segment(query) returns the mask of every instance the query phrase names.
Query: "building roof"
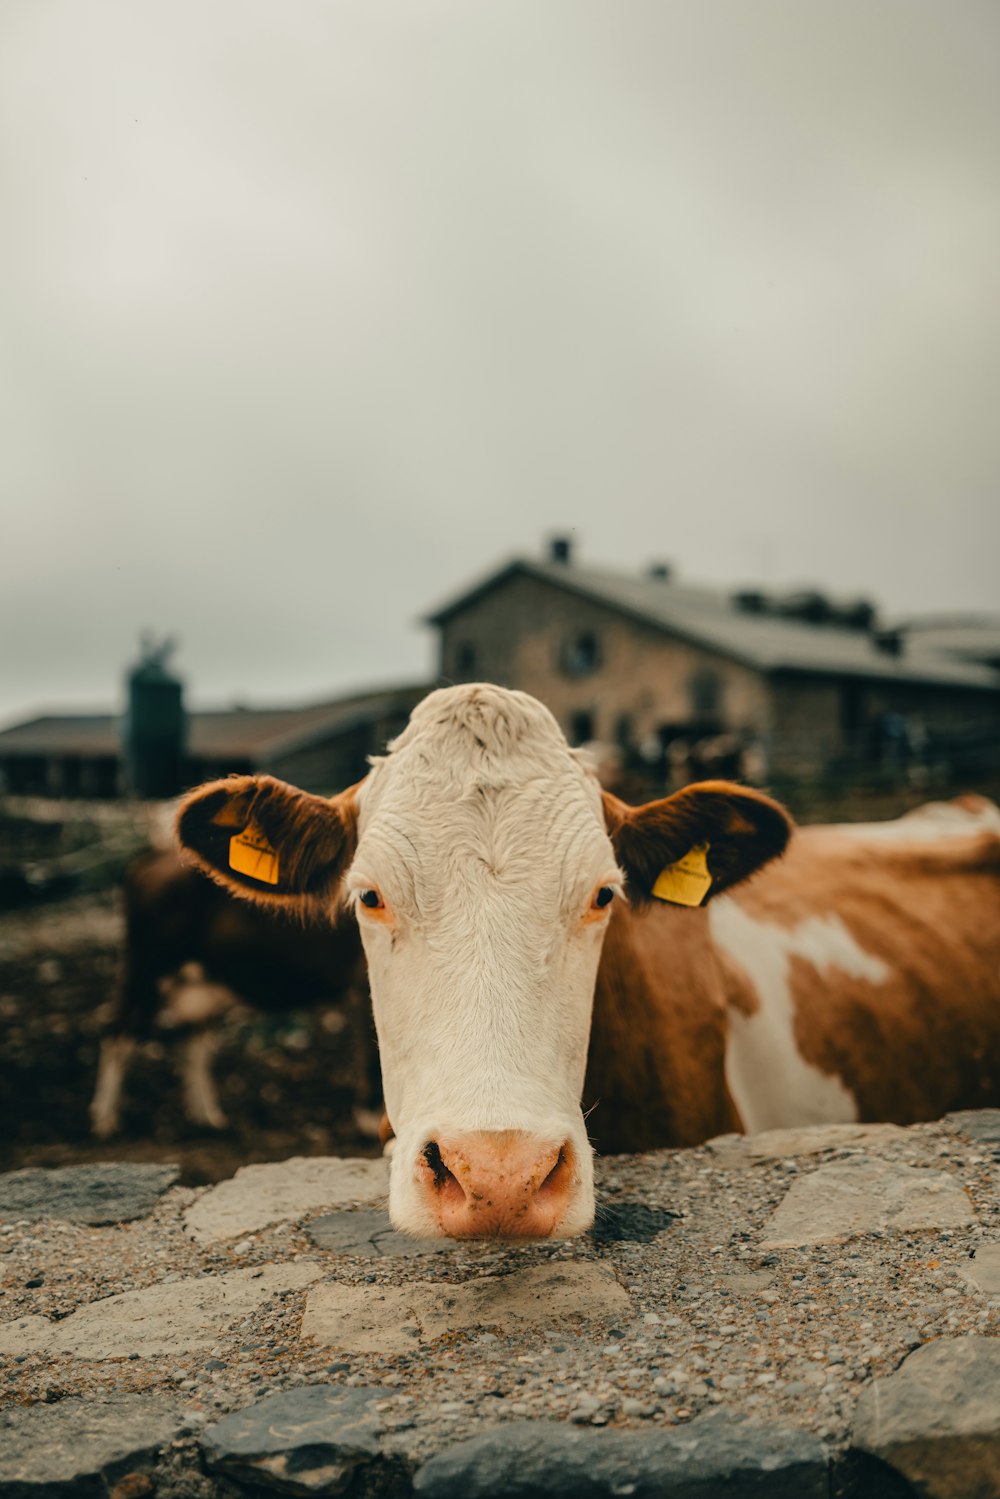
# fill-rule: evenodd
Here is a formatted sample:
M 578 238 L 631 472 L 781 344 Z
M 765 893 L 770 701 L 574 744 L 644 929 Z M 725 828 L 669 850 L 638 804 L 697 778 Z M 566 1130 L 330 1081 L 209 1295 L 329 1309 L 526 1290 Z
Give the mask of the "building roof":
M 187 752 L 190 757 L 210 761 L 265 761 L 277 755 L 303 749 L 330 736 L 350 731 L 386 714 L 409 709 L 429 690 L 429 684 L 408 684 L 298 708 L 239 708 L 188 714 Z M 120 752 L 120 718 L 110 713 L 77 715 L 46 715 L 0 731 L 0 754 L 38 755 L 71 754 L 86 756 L 117 756 Z
M 897 627 L 908 642 L 961 659 L 995 665 L 1000 662 L 1000 614 L 976 614 L 930 615 L 901 621 Z
M 776 612 L 749 612 L 737 602 L 739 594 L 663 578 L 558 562 L 539 562 L 516 559 L 491 574 L 429 616 L 429 623 L 441 626 L 487 594 L 518 576 L 527 576 L 604 605 L 643 624 L 721 654 L 765 673 L 796 672 L 850 676 L 954 687 L 1000 691 L 1000 673 L 984 665 L 953 657 L 922 641 L 918 632 L 905 634 L 899 656 L 881 648 L 871 630 L 834 623 L 813 623 Z

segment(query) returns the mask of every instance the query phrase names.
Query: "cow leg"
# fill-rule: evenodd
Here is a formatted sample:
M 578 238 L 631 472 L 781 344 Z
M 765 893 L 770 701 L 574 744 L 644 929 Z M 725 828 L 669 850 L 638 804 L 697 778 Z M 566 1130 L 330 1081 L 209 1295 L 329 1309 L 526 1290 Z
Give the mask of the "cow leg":
M 91 1129 L 94 1136 L 106 1140 L 120 1130 L 121 1100 L 126 1070 L 136 1048 L 136 1039 L 128 1034 L 106 1035 L 101 1042 L 97 1077 L 93 1099 L 90 1106 Z
M 184 1040 L 182 1055 L 182 1082 L 185 1115 L 191 1123 L 222 1130 L 227 1126 L 228 1120 L 221 1108 L 211 1067 L 221 1039 L 216 1031 L 205 1029 L 196 1032 Z

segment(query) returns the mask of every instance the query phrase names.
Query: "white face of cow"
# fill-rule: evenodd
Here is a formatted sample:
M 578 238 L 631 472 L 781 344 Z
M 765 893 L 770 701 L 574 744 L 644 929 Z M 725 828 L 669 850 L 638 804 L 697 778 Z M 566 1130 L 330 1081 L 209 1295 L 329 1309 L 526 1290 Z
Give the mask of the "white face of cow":
M 695 786 L 635 809 L 606 796 L 569 748 L 549 711 L 529 696 L 484 684 L 433 692 L 414 712 L 410 724 L 360 785 L 329 800 L 305 794 L 267 776 L 232 777 L 192 791 L 179 809 L 177 829 L 182 850 L 205 872 L 245 898 L 331 916 L 345 899 L 356 914 L 367 956 L 389 1119 L 397 1137 L 391 1170 L 390 1211 L 395 1225 L 417 1235 L 563 1236 L 588 1228 L 594 1211 L 591 1153 L 580 1108 L 595 982 L 606 925 L 624 879 L 631 899 L 647 902 L 662 870 L 696 848 L 707 863 L 713 895 L 737 882 L 784 848 L 790 825 L 782 809 L 758 793 L 721 782 Z
M 591 1155 L 580 1107 L 596 972 L 611 900 L 622 879 L 604 823 L 599 787 L 572 754 L 549 711 L 527 696 L 484 687 L 437 692 L 420 704 L 408 728 L 360 788 L 357 851 L 344 880 L 367 954 L 388 1114 L 396 1134 L 389 1202 L 394 1223 L 415 1234 L 501 1232 L 574 1234 L 588 1227 L 594 1215 Z

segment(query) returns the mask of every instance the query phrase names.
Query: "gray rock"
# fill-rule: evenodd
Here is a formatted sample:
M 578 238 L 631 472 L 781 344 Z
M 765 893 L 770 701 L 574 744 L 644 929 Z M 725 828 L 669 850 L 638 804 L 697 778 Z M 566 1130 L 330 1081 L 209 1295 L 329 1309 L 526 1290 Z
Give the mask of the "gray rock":
M 92 1302 L 58 1321 L 34 1314 L 0 1324 L 0 1352 L 17 1355 L 38 1352 L 46 1354 L 66 1353 L 90 1360 L 117 1358 L 135 1351 L 147 1356 L 188 1352 L 213 1345 L 228 1328 L 251 1313 L 276 1293 L 299 1288 L 317 1279 L 323 1270 L 319 1266 L 302 1263 L 286 1263 L 211 1275 L 195 1276 L 142 1288 Z
M 517 1271 L 505 1276 L 482 1276 L 460 1285 L 415 1280 L 398 1286 L 377 1285 L 351 1286 L 333 1280 L 314 1287 L 308 1295 L 301 1333 L 319 1345 L 359 1352 L 388 1354 L 407 1353 L 446 1334 L 478 1328 L 498 1330 L 506 1334 L 522 1333 L 527 1327 L 549 1326 L 566 1320 L 575 1323 L 627 1315 L 631 1300 L 608 1264 L 555 1263 Z
M 720 1154 L 733 1153 L 740 1154 L 753 1161 L 769 1161 L 817 1154 L 846 1147 L 859 1148 L 878 1148 L 905 1139 L 905 1130 L 896 1125 L 844 1123 L 768 1130 L 754 1135 L 725 1135 L 708 1142 L 708 1148 Z
M 372 1403 L 385 1397 L 385 1389 L 343 1389 L 309 1386 L 270 1396 L 228 1416 L 204 1432 L 201 1443 L 210 1468 L 243 1482 L 261 1484 L 287 1494 L 340 1495 L 352 1482 L 358 1469 L 380 1459 L 379 1437 L 385 1428 Z
M 179 1168 L 175 1166 L 134 1163 L 95 1163 L 54 1169 L 28 1168 L 0 1175 L 0 1218 L 34 1220 L 55 1219 L 97 1226 L 133 1220 L 150 1214 L 162 1194 L 179 1179 Z
M 976 1142 L 1000 1144 L 1000 1109 L 994 1108 L 977 1109 L 952 1113 L 946 1116 L 946 1123 Z
M 455 1249 L 455 1241 L 448 1239 L 418 1239 L 394 1230 L 386 1211 L 341 1211 L 328 1214 L 313 1221 L 308 1227 L 308 1235 L 317 1246 L 333 1253 L 363 1257 L 411 1257 Z
M 818 1440 L 803 1431 L 754 1424 L 715 1410 L 676 1430 L 640 1432 L 605 1430 L 547 1422 L 520 1422 L 498 1427 L 437 1454 L 416 1472 L 414 1491 L 427 1499 L 603 1499 L 625 1494 L 632 1499 L 712 1499 L 723 1493 L 767 1499 L 828 1499 L 828 1466 L 825 1450 Z
M 858 1157 L 825 1165 L 795 1181 L 765 1227 L 760 1247 L 767 1249 L 842 1242 L 855 1235 L 892 1228 L 905 1230 L 965 1226 L 975 1221 L 970 1202 L 959 1182 L 946 1173 Z
M 960 1274 L 988 1296 L 1000 1297 L 1000 1242 L 977 1245 L 975 1258 L 967 1258 L 958 1262 L 956 1267 Z
M 925 1499 L 995 1499 L 1000 1493 L 1000 1339 L 967 1336 L 928 1344 L 907 1357 L 893 1375 L 875 1381 L 860 1399 L 854 1426 L 853 1446 L 860 1451 L 878 1457 L 908 1480 Z
M 39 1404 L 0 1410 L 0 1499 L 90 1499 L 103 1498 L 124 1475 L 152 1466 L 158 1453 L 185 1425 L 184 1413 L 173 1399 L 165 1396 L 132 1394 L 105 1401 L 68 1398 L 54 1406 Z
M 230 1238 L 238 1239 L 276 1222 L 299 1220 L 314 1210 L 335 1208 L 353 1202 L 368 1202 L 384 1197 L 388 1189 L 388 1160 L 329 1157 L 295 1157 L 286 1161 L 242 1166 L 233 1177 L 212 1187 L 185 1213 L 185 1229 L 201 1244 L 211 1244 Z

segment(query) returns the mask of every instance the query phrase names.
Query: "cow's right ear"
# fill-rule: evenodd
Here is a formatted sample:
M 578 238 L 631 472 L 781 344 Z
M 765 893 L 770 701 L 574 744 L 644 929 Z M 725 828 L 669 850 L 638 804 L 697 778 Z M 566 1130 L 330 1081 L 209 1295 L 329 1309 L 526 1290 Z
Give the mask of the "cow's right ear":
M 356 806 L 353 787 L 330 800 L 308 794 L 270 776 L 234 776 L 198 787 L 183 799 L 176 818 L 176 835 L 182 857 L 234 893 L 264 904 L 304 905 L 331 898 L 353 855 L 356 838 Z

